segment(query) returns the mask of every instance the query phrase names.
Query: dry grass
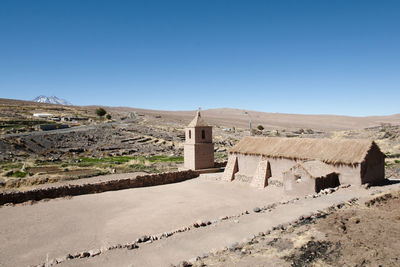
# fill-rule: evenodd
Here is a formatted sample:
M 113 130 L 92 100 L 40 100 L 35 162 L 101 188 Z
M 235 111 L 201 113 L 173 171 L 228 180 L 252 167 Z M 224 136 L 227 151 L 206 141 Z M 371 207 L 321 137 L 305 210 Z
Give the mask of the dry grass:
M 301 138 L 294 138 L 262 137 L 264 138 L 246 136 L 228 152 L 233 153 L 238 153 L 248 155 L 261 155 L 274 158 L 284 158 L 296 160 L 318 160 L 332 164 L 339 164 L 356 165 L 362 163 L 369 150 L 374 147 L 378 148 L 374 141 L 370 140 L 354 139 L 323 139 Z

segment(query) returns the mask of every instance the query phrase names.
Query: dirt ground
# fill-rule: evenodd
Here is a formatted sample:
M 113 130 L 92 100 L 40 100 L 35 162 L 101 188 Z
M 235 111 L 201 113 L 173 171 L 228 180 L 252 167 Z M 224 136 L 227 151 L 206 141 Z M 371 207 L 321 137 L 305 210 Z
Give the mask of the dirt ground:
M 266 236 L 260 236 L 234 249 L 218 252 L 211 256 L 196 262 L 193 266 L 271 266 L 271 263 L 285 266 L 400 266 L 400 257 L 398 253 L 400 246 L 400 190 L 382 194 L 364 202 L 357 202 L 353 205 L 347 206 L 325 217 L 304 224 L 296 225 L 282 231 L 275 231 Z
M 258 205 L 275 201 L 282 194 L 281 190 L 269 190 L 267 195 L 264 191 L 250 188 L 246 185 L 233 185 L 205 178 L 191 180 L 180 183 L 143 188 L 139 188 L 44 201 L 31 205 L 4 206 L 0 208 L 0 260 L 0 266 L 24 266 L 44 262 L 47 256 L 54 258 L 79 251 L 104 247 L 111 244 L 126 243 L 146 234 L 157 234 L 176 229 L 193 223 L 198 220 L 213 219 L 226 215 L 235 214 Z
M 206 174 L 196 179 L 174 184 L 144 188 L 139 188 L 44 201 L 33 204 L 21 204 L 13 206 L 4 206 L 0 208 L 0 266 L 23 266 L 47 263 L 57 264 L 64 266 L 168 266 L 184 259 L 193 259 L 213 251 L 220 251 L 227 247 L 279 225 L 283 225 L 294 221 L 302 215 L 313 214 L 330 206 L 345 202 L 355 197 L 368 199 L 372 193 L 400 187 L 400 183 L 367 190 L 361 187 L 342 188 L 332 194 L 320 195 L 315 198 L 294 198 L 283 194 L 282 188 L 269 186 L 263 190 L 252 188 L 247 184 L 222 182 L 218 180 L 219 174 Z M 265 264 L 265 257 L 258 260 L 256 251 L 247 258 L 235 251 L 231 266 L 256 266 Z M 324 237 L 324 230 L 309 230 L 305 228 L 300 235 L 293 234 L 296 238 L 293 247 L 300 248 L 314 236 L 315 243 Z M 282 259 L 279 254 L 267 253 L 275 256 L 266 262 L 290 264 L 290 259 L 298 257 L 295 250 L 286 250 L 287 245 L 274 241 L 272 232 L 270 242 L 280 244 L 282 255 L 292 258 Z M 215 260 L 212 255 L 204 259 L 207 265 L 229 266 L 230 260 L 220 261 L 220 256 L 217 252 Z M 159 237 L 153 241 L 138 244 L 139 248 L 127 249 L 130 244 L 136 244 L 137 240 L 145 236 Z M 331 243 L 324 243 L 328 249 L 335 248 Z M 262 212 L 254 212 L 255 207 L 263 208 Z M 365 222 L 363 216 L 358 224 Z M 87 257 L 88 253 L 93 253 L 93 257 Z M 395 237 L 397 233 L 387 232 Z M 385 216 L 382 212 L 375 216 Z M 257 264 L 251 264 L 255 258 Z M 334 233 L 326 232 L 334 237 Z

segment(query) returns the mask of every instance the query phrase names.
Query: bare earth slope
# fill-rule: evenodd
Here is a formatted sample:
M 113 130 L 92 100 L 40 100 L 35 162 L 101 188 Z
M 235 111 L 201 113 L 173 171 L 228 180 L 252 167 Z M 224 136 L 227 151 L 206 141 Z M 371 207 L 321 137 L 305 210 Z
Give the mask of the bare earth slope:
M 254 126 L 260 124 L 267 128 L 310 128 L 324 130 L 357 129 L 378 126 L 384 123 L 396 125 L 400 124 L 400 114 L 385 116 L 353 117 L 349 116 L 329 115 L 310 115 L 294 114 L 272 113 L 226 108 L 221 108 L 217 109 L 211 109 L 202 111 L 203 117 L 206 117 L 209 124 L 219 125 L 227 127 L 248 127 L 249 119 L 251 119 Z M 160 115 L 166 119 L 179 120 L 183 121 L 187 123 L 193 118 L 194 111 L 164 111 L 129 108 L 113 108 L 113 110 L 120 111 L 125 111 L 134 110 L 143 114 Z
M 253 121 L 253 125 L 261 124 L 265 127 L 276 128 L 311 128 L 324 130 L 355 129 L 378 126 L 383 123 L 389 123 L 395 125 L 400 125 L 400 114 L 381 116 L 357 117 L 333 115 L 311 115 L 270 113 L 228 108 L 220 108 L 216 109 L 203 110 L 203 116 L 207 117 L 207 121 L 211 124 L 229 127 L 248 127 L 249 118 Z M 11 106 L 32 110 L 36 107 L 37 112 L 52 111 L 57 111 L 57 109 L 64 109 L 68 111 L 86 115 L 91 115 L 98 106 L 68 106 L 45 104 L 35 102 L 0 98 L 0 108 Z M 181 122 L 187 124 L 193 117 L 195 111 L 171 111 L 153 110 L 124 107 L 104 107 L 118 117 L 127 115 L 127 113 L 135 111 L 144 114 L 162 116 L 164 120 L 169 120 Z M 1 110 L 0 118 L 11 115 Z

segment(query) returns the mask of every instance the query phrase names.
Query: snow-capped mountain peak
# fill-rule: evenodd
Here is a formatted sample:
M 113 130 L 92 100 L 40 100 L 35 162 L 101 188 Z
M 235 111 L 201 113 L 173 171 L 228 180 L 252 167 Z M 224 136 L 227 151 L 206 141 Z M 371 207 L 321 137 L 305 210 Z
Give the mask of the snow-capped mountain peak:
M 67 105 L 73 105 L 67 101 L 63 99 L 57 98 L 59 97 L 53 96 L 48 97 L 46 96 L 41 95 L 32 100 L 35 102 L 44 103 L 54 104 Z

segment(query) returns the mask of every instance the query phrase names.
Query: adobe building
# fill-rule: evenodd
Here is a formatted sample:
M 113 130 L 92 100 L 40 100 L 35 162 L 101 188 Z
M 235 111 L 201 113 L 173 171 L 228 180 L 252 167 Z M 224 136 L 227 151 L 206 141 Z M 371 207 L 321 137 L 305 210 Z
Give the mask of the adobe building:
M 212 127 L 208 125 L 204 121 L 201 116 L 200 111 L 197 111 L 195 118 L 191 122 L 185 129 L 184 159 L 184 168 L 187 169 L 197 170 L 214 168 L 214 145 L 212 141 Z
M 299 163 L 295 165 L 287 171 L 283 173 L 283 183 L 285 192 L 291 194 L 312 194 L 317 193 L 324 189 L 328 188 L 332 188 L 336 187 L 340 185 L 339 179 L 339 175 L 338 171 L 331 166 L 320 161 L 316 160 L 308 161 L 303 163 Z
M 339 180 L 341 184 L 346 184 L 359 185 L 367 183 L 374 184 L 380 184 L 385 178 L 384 155 L 374 141 L 368 140 L 340 139 L 287 138 L 271 137 L 257 137 L 247 136 L 229 150 L 228 163 L 222 179 L 227 181 L 231 181 L 238 177 L 248 176 L 252 184 L 261 187 L 266 186 L 273 181 L 276 184 L 283 185 L 283 174 L 297 164 L 305 161 L 314 160 L 320 161 L 334 168 L 339 175 Z M 266 182 L 261 180 L 266 178 Z

